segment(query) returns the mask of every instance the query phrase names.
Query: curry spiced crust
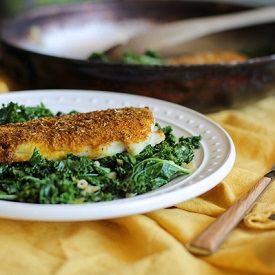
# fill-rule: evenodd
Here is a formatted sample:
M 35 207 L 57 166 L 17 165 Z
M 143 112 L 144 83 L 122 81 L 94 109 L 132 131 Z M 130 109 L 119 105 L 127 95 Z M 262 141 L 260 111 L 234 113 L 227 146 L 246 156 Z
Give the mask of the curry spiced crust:
M 137 143 L 146 140 L 151 132 L 154 119 L 152 112 L 147 107 L 143 108 L 127 107 L 128 108 L 113 109 L 68 115 L 38 119 L 22 123 L 13 123 L 0 126 L 0 163 L 8 163 L 29 160 L 35 147 L 37 148 L 43 156 L 49 159 L 61 158 L 69 154 L 79 153 L 86 147 L 96 151 L 94 159 L 103 146 L 116 142 L 120 142 L 124 144 Z M 29 152 L 22 155 L 17 154 L 21 150 Z

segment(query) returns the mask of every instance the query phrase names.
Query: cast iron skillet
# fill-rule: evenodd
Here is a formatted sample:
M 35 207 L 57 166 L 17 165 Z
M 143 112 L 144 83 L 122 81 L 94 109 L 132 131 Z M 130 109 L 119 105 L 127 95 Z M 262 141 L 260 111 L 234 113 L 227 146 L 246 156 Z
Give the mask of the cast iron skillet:
M 136 0 L 132 1 L 95 2 L 60 6 L 54 6 L 33 10 L 5 23 L 1 33 L 1 41 L 2 61 L 5 71 L 15 84 L 14 90 L 23 89 L 58 88 L 91 89 L 124 92 L 148 96 L 162 99 L 184 105 L 205 112 L 213 111 L 248 103 L 275 91 L 275 55 L 268 55 L 254 58 L 242 63 L 235 64 L 209 65 L 134 65 L 94 63 L 85 60 L 53 56 L 32 51 L 25 48 L 20 41 L 28 34 L 30 27 L 35 26 L 44 27 L 48 24 L 57 25 L 90 20 L 109 20 L 113 22 L 130 19 L 146 19 L 158 23 L 193 17 L 219 14 L 243 10 L 250 7 L 233 4 L 224 4 L 212 2 L 186 1 L 165 1 L 153 0 L 145 1 Z M 215 46 L 240 50 L 244 48 L 250 50 L 268 47 L 275 44 L 275 24 L 267 24 L 258 26 L 229 31 L 212 36 Z

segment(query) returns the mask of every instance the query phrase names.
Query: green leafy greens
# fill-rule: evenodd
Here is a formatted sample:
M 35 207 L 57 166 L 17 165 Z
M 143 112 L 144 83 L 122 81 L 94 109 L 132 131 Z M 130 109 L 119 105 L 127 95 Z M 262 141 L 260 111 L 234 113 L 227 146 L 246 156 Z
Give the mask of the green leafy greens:
M 167 183 L 177 176 L 189 174 L 191 171 L 183 165 L 191 162 L 194 157 L 194 150 L 199 148 L 201 136 L 176 138 L 172 131 L 171 127 L 163 128 L 166 138 L 163 142 L 153 147 L 149 145 L 137 156 L 133 156 L 126 152 L 103 158 L 96 160 L 92 160 L 87 157 L 80 157 L 69 155 L 63 160 L 48 160 L 42 157 L 37 149 L 35 150 L 30 161 L 26 162 L 0 165 L 0 199 L 31 203 L 52 204 L 77 203 L 94 202 L 111 200 L 144 193 L 155 189 Z M 41 117 L 59 115 L 63 113 L 54 114 L 42 104 L 35 107 L 28 107 L 14 103 L 10 103 L 7 105 L 3 105 L 0 111 L 0 124 L 22 122 Z
M 124 52 L 122 56 L 122 60 L 121 60 L 123 64 L 137 64 L 142 65 L 140 64 L 149 65 L 160 65 L 165 63 L 165 62 L 159 55 L 159 54 L 151 50 L 147 50 L 142 54 L 138 54 L 130 52 Z M 101 52 L 94 52 L 89 56 L 88 60 L 95 62 L 113 63 L 114 61 L 105 54 Z
M 0 125 L 10 123 L 25 122 L 34 119 L 44 117 L 51 117 L 55 115 L 47 108 L 42 104 L 39 105 L 35 107 L 27 107 L 22 105 L 18 105 L 17 103 L 10 102 L 9 104 L 5 105 L 3 104 L 1 109 L 0 110 Z

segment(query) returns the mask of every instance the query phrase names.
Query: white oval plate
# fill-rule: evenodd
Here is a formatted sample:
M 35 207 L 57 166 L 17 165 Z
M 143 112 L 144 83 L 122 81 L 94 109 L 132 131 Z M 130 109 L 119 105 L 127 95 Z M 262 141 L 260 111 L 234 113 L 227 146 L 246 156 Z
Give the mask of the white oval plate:
M 162 208 L 169 207 L 197 196 L 207 191 L 216 185 L 229 173 L 233 166 L 235 159 L 235 151 L 233 143 L 228 134 L 218 125 L 203 115 L 199 113 L 179 105 L 151 98 L 119 93 L 96 91 L 68 90 L 46 90 L 42 91 L 26 91 L 7 94 L 0 96 L 0 104 L 7 103 L 11 101 L 27 105 L 36 105 L 42 102 L 53 111 L 64 111 L 77 110 L 83 112 L 117 107 L 130 106 L 149 106 L 154 113 L 157 121 L 163 126 L 168 125 L 172 126 L 177 136 L 188 135 L 202 135 L 201 148 L 196 152 L 195 159 L 196 168 L 191 175 L 179 177 L 159 189 L 134 197 L 105 202 L 89 203 L 77 205 L 73 204 L 67 205 L 34 204 L 17 202 L 0 201 L 0 217 L 5 218 L 28 220 L 51 221 L 76 221 L 104 219 L 124 216 L 147 212 Z

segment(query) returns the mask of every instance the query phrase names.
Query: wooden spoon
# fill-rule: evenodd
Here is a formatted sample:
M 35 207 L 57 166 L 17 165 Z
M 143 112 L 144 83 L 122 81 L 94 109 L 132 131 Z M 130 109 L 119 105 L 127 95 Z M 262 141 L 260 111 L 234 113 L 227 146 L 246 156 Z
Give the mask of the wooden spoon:
M 150 29 L 146 32 L 138 35 L 130 39 L 124 44 L 117 45 L 104 52 L 109 56 L 115 58 L 120 58 L 125 50 L 137 53 L 142 53 L 147 50 L 150 49 L 154 50 L 164 57 L 174 47 L 194 39 L 211 34 L 223 31 L 265 23 L 271 22 L 275 22 L 275 6 L 270 6 L 266 7 L 240 12 L 222 15 L 190 19 L 164 24 L 154 28 Z
M 186 245 L 186 248 L 191 252 L 197 255 L 205 256 L 210 255 L 216 251 L 220 246 L 226 238 L 229 233 L 236 227 L 246 214 L 251 209 L 258 198 L 265 190 L 275 178 L 275 170 L 273 170 L 268 173 L 257 183 L 242 197 L 228 209 L 211 224 L 203 231 L 199 234 L 196 238 Z

